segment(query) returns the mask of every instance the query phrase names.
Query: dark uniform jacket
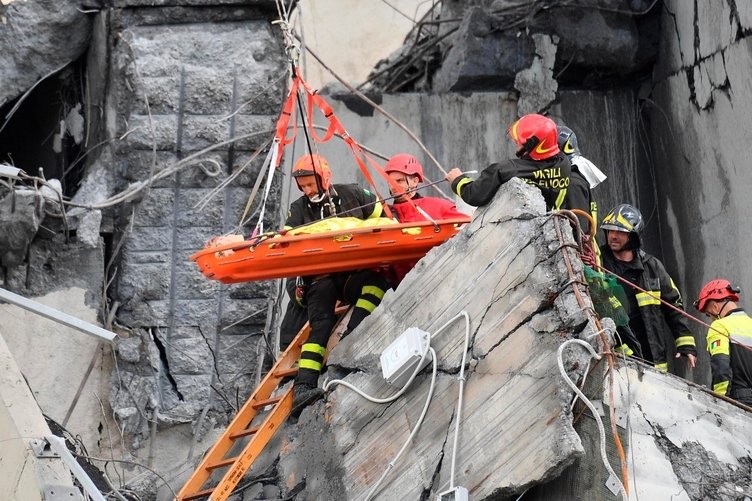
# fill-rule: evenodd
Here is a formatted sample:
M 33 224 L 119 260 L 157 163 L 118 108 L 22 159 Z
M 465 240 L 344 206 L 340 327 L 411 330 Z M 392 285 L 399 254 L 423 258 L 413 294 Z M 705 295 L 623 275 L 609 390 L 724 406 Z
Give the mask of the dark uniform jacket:
M 331 198 L 337 216 L 349 216 L 365 219 L 372 217 L 380 217 L 382 212 L 382 205 L 373 194 L 355 184 L 334 184 L 331 193 Z M 299 298 L 296 292 L 296 280 L 288 279 L 287 284 L 287 290 L 290 300 L 280 328 L 280 346 L 284 351 L 310 317 L 305 305 L 304 291 L 311 283 L 311 277 L 304 277 L 300 285 L 303 286 Z M 305 195 L 291 203 L 284 229 L 290 229 L 320 220 L 332 215 L 331 208 L 328 198 L 318 203 L 311 202 Z M 347 276 L 347 272 L 338 275 Z
M 334 206 L 336 216 L 347 217 L 355 217 L 363 220 L 381 216 L 383 207 L 374 194 L 356 184 L 336 184 L 332 186 L 331 201 Z M 328 198 L 321 202 L 316 203 L 312 202 L 304 195 L 291 203 L 284 229 L 289 229 L 326 218 L 334 215 Z
M 655 363 L 656 368 L 667 370 L 668 345 L 667 340 L 673 337 L 677 353 L 696 355 L 695 341 L 686 317 L 677 311 L 661 303 L 661 299 L 683 310 L 682 298 L 679 291 L 663 265 L 657 258 L 639 249 L 635 251 L 635 259 L 628 263 L 617 260 L 608 246 L 604 244 L 601 248 L 603 267 L 625 278 L 651 294 L 644 293 L 626 284 L 622 284 L 629 302 L 630 327 L 641 344 L 644 358 Z M 665 332 L 667 324 L 669 332 Z
M 712 380 L 714 392 L 726 395 L 752 407 L 752 350 L 752 319 L 741 308 L 737 308 L 722 318 L 714 321 L 707 333 L 707 348 L 711 356 Z
M 588 182 L 582 174 L 577 169 L 576 165 L 572 164 L 572 169 L 570 177 L 570 183 L 567 190 L 564 208 L 569 209 L 579 209 L 589 213 L 593 219 L 596 224 L 598 220 L 597 211 L 597 204 L 592 195 L 592 191 Z M 590 223 L 588 219 L 581 216 L 577 216 L 582 230 L 587 235 L 590 231 Z
M 571 164 L 565 155 L 561 153 L 549 159 L 537 161 L 527 158 L 511 159 L 498 163 L 494 163 L 485 168 L 475 181 L 465 175 L 458 176 L 452 183 L 451 189 L 469 205 L 476 206 L 484 205 L 490 202 L 502 184 L 516 177 L 540 189 L 549 210 L 563 208 L 567 190 L 570 182 L 570 174 Z

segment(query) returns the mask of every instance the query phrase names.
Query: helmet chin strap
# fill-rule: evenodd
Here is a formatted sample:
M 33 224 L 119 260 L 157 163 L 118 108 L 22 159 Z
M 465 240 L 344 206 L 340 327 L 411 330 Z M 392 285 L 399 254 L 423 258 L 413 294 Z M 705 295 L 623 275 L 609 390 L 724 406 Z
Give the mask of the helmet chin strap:
M 726 299 L 715 317 L 717 319 L 723 318 L 722 315 L 723 312 L 725 308 L 731 300 L 730 299 Z
M 322 191 L 317 193 L 309 198 L 309 200 L 313 203 L 319 203 L 325 199 L 326 195 L 326 193 Z

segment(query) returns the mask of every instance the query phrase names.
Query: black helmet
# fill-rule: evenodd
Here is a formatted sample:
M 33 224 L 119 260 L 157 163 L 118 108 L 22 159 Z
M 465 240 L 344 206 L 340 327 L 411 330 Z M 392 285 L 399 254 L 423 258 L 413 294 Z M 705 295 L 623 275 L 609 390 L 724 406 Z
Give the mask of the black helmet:
M 575 154 L 580 155 L 580 151 L 578 145 L 577 138 L 574 132 L 568 127 L 559 125 L 561 126 L 557 126 L 558 134 L 558 145 L 560 150 L 568 156 Z
M 601 224 L 601 228 L 605 232 L 612 231 L 629 232 L 629 249 L 635 249 L 641 246 L 639 234 L 643 226 L 643 219 L 639 210 L 633 206 L 628 204 L 621 204 L 612 210 L 603 220 Z

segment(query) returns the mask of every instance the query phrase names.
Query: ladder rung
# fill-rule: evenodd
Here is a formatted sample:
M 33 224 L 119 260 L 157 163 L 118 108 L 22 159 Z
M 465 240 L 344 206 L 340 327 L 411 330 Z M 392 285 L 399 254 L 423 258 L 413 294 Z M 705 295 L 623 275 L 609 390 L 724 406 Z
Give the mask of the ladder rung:
M 259 409 L 269 405 L 275 404 L 280 401 L 282 398 L 281 396 L 279 397 L 275 397 L 263 400 L 261 400 L 252 404 L 253 409 Z
M 206 470 L 210 471 L 233 464 L 238 458 L 237 457 L 233 457 L 231 458 L 225 459 L 218 462 L 206 465 Z
M 293 375 L 297 374 L 298 370 L 297 366 L 292 368 L 286 369 L 282 369 L 275 372 L 274 376 L 279 377 L 284 377 Z
M 216 488 L 209 488 L 211 489 L 206 489 L 186 496 L 182 498 L 180 498 L 184 501 L 189 501 L 202 498 L 207 496 L 213 493 L 215 489 Z
M 230 434 L 229 438 L 233 440 L 250 435 L 257 433 L 260 428 L 260 426 L 256 426 L 256 427 L 246 429 L 239 432 Z

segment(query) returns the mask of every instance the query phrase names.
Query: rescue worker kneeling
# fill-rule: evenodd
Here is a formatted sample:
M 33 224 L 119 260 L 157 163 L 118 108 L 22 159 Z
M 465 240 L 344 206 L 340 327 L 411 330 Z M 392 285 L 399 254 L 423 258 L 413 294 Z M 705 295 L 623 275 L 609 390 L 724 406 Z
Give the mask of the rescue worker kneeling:
M 322 371 L 328 340 L 336 321 L 335 309 L 338 299 L 350 304 L 354 307 L 344 335 L 349 334 L 379 305 L 389 285 L 383 276 L 372 270 L 361 270 L 302 278 L 304 292 L 299 300 L 306 306 L 311 329 L 309 338 L 302 348 L 294 385 L 294 394 L 291 415 L 297 416 L 304 408 L 322 397 L 324 393 L 318 386 L 318 378 Z M 296 162 L 292 174 L 303 195 L 291 204 L 284 228 L 289 229 L 337 215 L 356 217 L 362 220 L 381 217 L 382 205 L 374 195 L 354 184 L 332 184 L 332 174 L 327 161 L 321 155 L 313 154 L 304 156 Z

